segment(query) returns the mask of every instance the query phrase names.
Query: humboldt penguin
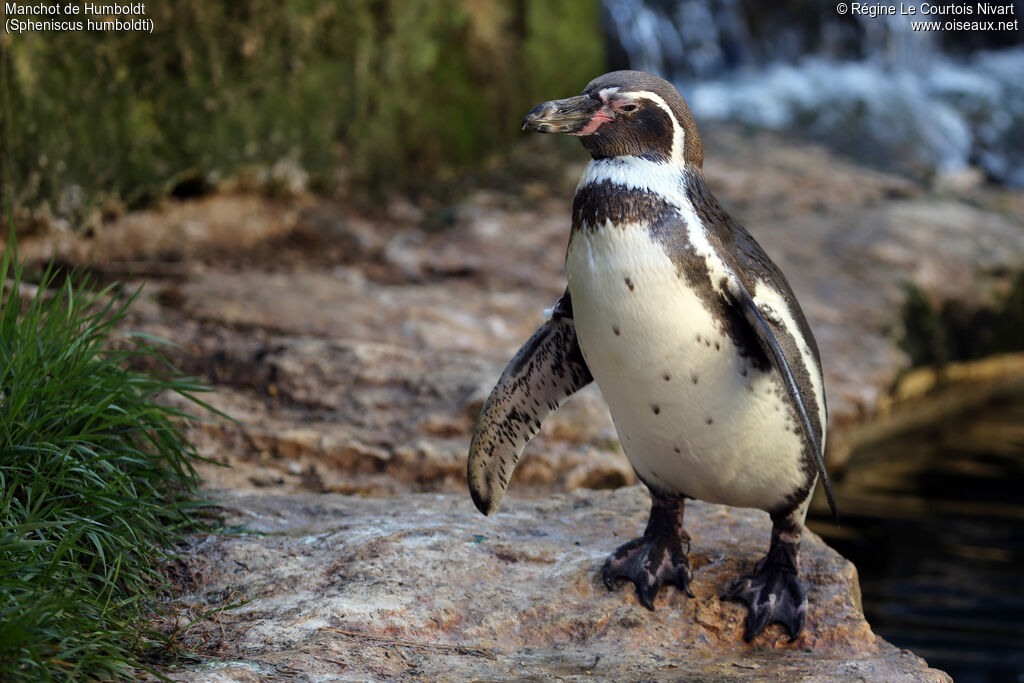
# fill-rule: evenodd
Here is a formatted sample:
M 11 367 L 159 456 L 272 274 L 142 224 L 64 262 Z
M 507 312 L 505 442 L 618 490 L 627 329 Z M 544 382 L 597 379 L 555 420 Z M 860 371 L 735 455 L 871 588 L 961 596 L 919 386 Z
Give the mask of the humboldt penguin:
M 690 597 L 689 537 L 683 525 L 686 498 L 767 511 L 773 523 L 769 550 L 748 575 L 737 579 L 721 597 L 747 604 L 744 638 L 748 642 L 772 622 L 782 623 L 793 641 L 803 629 L 808 602 L 798 578 L 800 540 L 812 491 L 820 477 L 834 514 L 832 490 L 824 464 L 826 404 L 819 352 L 810 328 L 784 275 L 749 233 L 725 211 L 709 189 L 702 172 L 703 152 L 695 122 L 683 97 L 671 83 L 642 71 L 614 71 L 592 81 L 579 96 L 541 103 L 524 117 L 524 130 L 577 136 L 592 157 L 576 189 L 565 266 L 569 285 L 548 318 L 512 358 L 482 409 L 470 446 L 467 476 L 474 504 L 486 515 L 497 510 L 519 455 L 545 418 L 576 391 L 594 379 L 608 405 L 625 454 L 653 500 L 645 533 L 615 550 L 603 565 L 602 578 L 610 590 L 621 577 L 634 583 L 640 602 L 650 609 L 662 583 L 673 583 Z

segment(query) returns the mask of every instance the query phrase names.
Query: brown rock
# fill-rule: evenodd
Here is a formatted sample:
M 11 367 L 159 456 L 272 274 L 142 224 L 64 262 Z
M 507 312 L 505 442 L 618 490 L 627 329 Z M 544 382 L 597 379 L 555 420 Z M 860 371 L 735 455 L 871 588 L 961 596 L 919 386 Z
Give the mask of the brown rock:
M 533 501 L 512 498 L 492 519 L 479 516 L 466 495 L 410 495 L 386 499 L 280 496 L 222 498 L 230 523 L 258 534 L 207 537 L 189 552 L 189 571 L 203 580 L 181 598 L 194 613 L 250 597 L 254 601 L 198 624 L 183 636 L 182 644 L 226 661 L 216 672 L 186 667 L 169 673 L 177 681 L 242 681 L 254 671 L 264 676 L 295 674 L 303 680 L 357 679 L 500 680 L 545 677 L 573 680 L 707 680 L 947 681 L 948 677 L 874 636 L 860 612 L 856 570 L 809 532 L 803 543 L 802 574 L 811 605 L 804 633 L 792 644 L 775 624 L 748 646 L 740 640 L 744 611 L 740 605 L 720 602 L 717 596 L 738 575 L 749 570 L 766 549 L 771 524 L 764 513 L 691 502 L 687 514 L 696 597 L 690 600 L 673 587 L 662 588 L 653 613 L 640 606 L 630 585 L 608 592 L 598 576 L 603 559 L 619 544 L 642 531 L 649 505 L 646 493 L 637 486 L 612 492 L 586 492 Z
M 219 391 L 206 400 L 241 423 L 199 422 L 190 427 L 190 435 L 202 454 L 236 468 L 199 467 L 211 487 L 244 490 L 275 485 L 279 492 L 305 490 L 381 494 L 412 490 L 465 491 L 465 454 L 480 402 L 500 374 L 501 363 L 484 362 L 475 356 L 357 341 L 337 341 L 308 337 L 267 337 L 258 343 L 236 341 L 231 334 L 206 339 L 206 353 L 218 359 Z M 548 423 L 527 450 L 513 479 L 513 488 L 527 487 L 535 494 L 580 488 L 610 488 L 635 482 L 631 466 L 615 443 L 609 415 L 595 387 L 587 389 Z M 255 479 L 252 467 L 261 468 Z

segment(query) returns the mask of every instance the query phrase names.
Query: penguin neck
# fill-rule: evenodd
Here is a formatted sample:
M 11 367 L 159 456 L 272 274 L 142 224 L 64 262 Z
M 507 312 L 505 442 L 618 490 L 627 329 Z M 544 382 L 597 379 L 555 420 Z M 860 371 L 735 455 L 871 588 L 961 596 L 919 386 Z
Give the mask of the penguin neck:
M 695 171 L 699 175 L 700 171 L 689 166 L 669 160 L 657 161 L 638 156 L 619 156 L 593 160 L 589 162 L 582 175 L 576 190 L 577 196 L 588 187 L 604 184 L 608 184 L 621 188 L 656 195 L 665 202 L 681 207 L 688 204 L 686 188 L 688 177 Z

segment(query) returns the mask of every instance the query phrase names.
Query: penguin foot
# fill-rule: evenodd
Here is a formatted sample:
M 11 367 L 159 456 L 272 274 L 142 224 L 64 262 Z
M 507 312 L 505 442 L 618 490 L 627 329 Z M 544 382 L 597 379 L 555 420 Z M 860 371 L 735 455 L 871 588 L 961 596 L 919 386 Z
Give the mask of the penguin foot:
M 690 597 L 694 597 L 690 590 L 691 572 L 688 557 L 690 538 L 683 526 L 685 500 L 682 496 L 666 494 L 648 485 L 653 501 L 647 525 L 642 537 L 634 539 L 616 549 L 607 559 L 602 570 L 602 579 L 610 591 L 618 578 L 626 578 L 634 583 L 640 603 L 650 610 L 654 610 L 653 602 L 663 583 L 673 583 Z
M 645 535 L 621 546 L 607 558 L 602 570 L 602 577 L 606 586 L 612 591 L 617 578 L 626 578 L 634 583 L 640 604 L 653 611 L 653 603 L 662 583 L 673 583 L 689 597 L 695 597 L 689 588 L 692 575 L 687 555 L 683 548 L 683 541 L 689 546 L 689 538 L 666 536 L 649 536 Z
M 689 550 L 690 537 L 681 527 L 682 501 L 671 501 L 671 505 L 666 505 L 666 501 L 656 499 L 645 534 L 624 544 L 608 557 L 602 569 L 602 578 L 609 590 L 614 590 L 615 580 L 625 577 L 634 583 L 640 603 L 650 610 L 654 610 L 653 601 L 663 583 L 673 583 L 690 597 L 694 597 L 689 587 L 692 575 L 687 554 Z
M 797 571 L 794 566 L 772 561 L 771 554 L 759 562 L 753 575 L 740 578 L 721 596 L 722 600 L 743 601 L 748 608 L 743 639 L 748 643 L 770 624 L 776 622 L 782 624 L 790 634 L 789 642 L 793 642 L 799 635 L 803 628 L 808 606 L 807 598 L 797 577 Z

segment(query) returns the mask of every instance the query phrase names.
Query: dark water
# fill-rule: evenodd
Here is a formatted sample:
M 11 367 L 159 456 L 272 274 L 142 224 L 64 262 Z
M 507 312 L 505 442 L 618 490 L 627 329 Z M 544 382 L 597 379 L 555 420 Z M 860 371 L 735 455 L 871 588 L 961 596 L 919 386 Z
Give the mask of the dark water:
M 1024 398 L 1016 398 L 855 453 L 846 474 L 835 483 L 842 527 L 832 524 L 820 490 L 810 514 L 809 526 L 858 567 L 866 615 L 877 634 L 924 657 L 932 666 L 949 672 L 957 682 L 1024 681 Z

